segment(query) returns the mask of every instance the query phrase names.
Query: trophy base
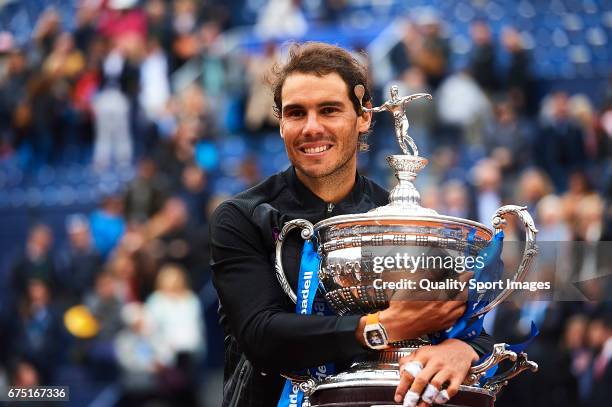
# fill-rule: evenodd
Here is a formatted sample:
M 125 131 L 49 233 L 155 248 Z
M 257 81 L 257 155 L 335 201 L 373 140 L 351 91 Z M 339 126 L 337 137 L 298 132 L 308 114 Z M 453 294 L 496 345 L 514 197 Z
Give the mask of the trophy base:
M 392 406 L 401 406 L 403 403 L 395 403 L 393 399 L 395 392 L 395 386 L 365 386 L 360 386 L 318 390 L 310 397 L 311 407 L 351 407 Z M 466 389 L 466 386 L 461 386 L 459 392 L 447 403 L 440 406 L 455 407 L 493 407 L 495 398 L 485 390 L 479 389 Z M 475 390 L 480 390 L 483 392 L 473 391 Z
M 395 390 L 400 380 L 398 359 L 412 352 L 416 348 L 400 348 L 392 350 L 380 352 L 371 359 L 355 363 L 347 370 L 328 377 L 316 385 L 316 389 L 309 398 L 312 407 L 362 407 L 403 405 L 393 401 Z M 443 406 L 454 407 L 493 407 L 496 393 L 479 387 L 462 385 L 456 395 Z

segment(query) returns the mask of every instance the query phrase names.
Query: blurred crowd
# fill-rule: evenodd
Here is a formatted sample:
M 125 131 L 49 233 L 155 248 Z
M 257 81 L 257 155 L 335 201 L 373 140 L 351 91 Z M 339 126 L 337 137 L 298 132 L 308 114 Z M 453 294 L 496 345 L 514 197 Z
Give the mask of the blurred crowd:
M 238 135 L 248 145 L 262 143 L 278 131 L 264 77 L 283 56 L 283 48 L 275 42 L 274 21 L 283 20 L 282 12 L 300 22 L 299 2 L 269 1 L 257 25 L 268 39 L 258 52 L 224 53 L 219 44 L 230 25 L 229 8 L 211 1 L 175 0 L 80 1 L 73 30 L 67 30 L 57 11 L 50 8 L 39 17 L 30 42 L 19 45 L 8 31 L 0 33 L 0 161 L 15 161 L 25 173 L 75 163 L 102 173 L 136 167 L 134 178 L 118 192 L 106 195 L 92 212 L 70 214 L 59 232 L 42 223 L 33 224 L 20 253 L 7 253 L 13 257 L 6 279 L 10 288 L 0 319 L 0 345 L 0 385 L 90 383 L 117 384 L 116 399 L 130 405 L 153 399 L 177 405 L 202 403 L 201 385 L 211 378 L 203 373 L 208 362 L 219 365 L 222 346 L 221 333 L 206 313 L 214 314 L 216 298 L 209 279 L 207 218 L 229 190 L 211 182 L 223 173 L 222 141 Z M 605 242 L 612 240 L 612 78 L 601 78 L 601 98 L 557 89 L 539 95 L 531 54 L 518 31 L 510 25 L 495 33 L 484 19 L 471 22 L 471 50 L 468 63 L 457 70 L 443 18 L 432 10 L 423 10 L 403 22 L 402 36 L 387 56 L 392 73 L 386 84 L 374 84 L 375 106 L 388 99 L 390 85 L 399 85 L 401 95 L 426 91 L 434 96 L 433 102 L 415 101 L 408 110 L 411 135 L 430 164 L 419 179 L 423 205 L 444 214 L 472 219 L 488 224 L 497 207 L 507 203 L 527 205 L 536 222 L 541 242 L 576 241 L 596 247 L 572 264 L 571 280 L 584 282 L 585 302 L 536 301 L 505 304 L 488 317 L 488 330 L 500 341 L 521 342 L 533 320 L 540 328 L 540 336 L 528 350 L 532 359 L 541 363 L 541 373 L 517 380 L 498 400 L 498 405 L 604 405 L 611 395 L 612 369 L 612 320 L 609 248 Z M 389 118 L 378 117 L 369 152 L 361 156 L 360 171 L 388 186 L 393 184 L 383 156 L 396 151 Z M 231 171 L 243 189 L 262 179 L 262 163 L 273 157 L 245 155 Z M 171 81 L 195 59 L 202 79 L 183 86 Z M 324 2 L 322 15 L 332 22 L 347 2 Z M 510 228 L 507 239 L 520 239 L 520 229 Z M 363 46 L 355 44 L 355 55 L 367 64 L 368 57 L 357 52 Z M 63 245 L 52 244 L 63 232 L 68 238 Z M 96 388 L 86 387 L 82 392 L 96 393 Z

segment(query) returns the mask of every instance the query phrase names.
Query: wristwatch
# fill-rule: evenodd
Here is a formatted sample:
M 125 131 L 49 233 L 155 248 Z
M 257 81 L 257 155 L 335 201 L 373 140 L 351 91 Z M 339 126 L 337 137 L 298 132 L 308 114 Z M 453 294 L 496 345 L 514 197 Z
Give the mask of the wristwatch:
M 366 315 L 366 323 L 363 334 L 364 335 L 365 343 L 372 349 L 379 350 L 388 348 L 388 338 L 387 333 L 385 329 L 379 320 L 379 312 L 375 313 Z

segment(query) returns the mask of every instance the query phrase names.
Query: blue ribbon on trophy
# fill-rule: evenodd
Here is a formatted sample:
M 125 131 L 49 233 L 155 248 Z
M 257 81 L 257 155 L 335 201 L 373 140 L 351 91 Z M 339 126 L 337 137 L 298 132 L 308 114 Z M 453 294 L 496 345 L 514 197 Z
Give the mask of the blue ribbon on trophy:
M 315 309 L 315 314 L 326 315 L 334 315 L 323 300 L 319 298 L 315 299 L 319 283 L 318 274 L 320 259 L 312 240 L 307 240 L 304 244 L 302 252 L 298 282 L 296 309 L 296 314 L 309 315 L 313 313 L 313 304 Z M 277 407 L 298 407 L 302 405 L 304 395 L 298 385 L 287 379 L 280 398 Z M 334 364 L 329 363 L 318 367 L 308 369 L 301 374 L 321 379 L 335 372 Z
M 483 325 L 485 314 L 475 315 L 487 305 L 496 296 L 486 292 L 478 292 L 472 285 L 468 290 L 468 300 L 466 303 L 466 310 L 463 316 L 449 329 L 432 335 L 432 343 L 437 344 L 447 339 L 454 338 L 466 340 L 471 339 L 480 335 Z M 478 282 L 491 282 L 499 280 L 503 276 L 504 267 L 501 257 L 504 235 L 502 230 L 495 235 L 491 241 L 479 254 L 483 259 L 483 267 L 475 267 L 473 279 Z M 473 234 L 468 235 L 468 244 L 473 238 Z
M 487 313 L 474 316 L 495 298 L 495 293 L 490 293 L 486 291 L 480 293 L 471 285 L 468 291 L 468 300 L 466 303 L 466 310 L 463 316 L 449 329 L 432 335 L 432 343 L 437 344 L 447 339 L 456 338 L 464 340 L 468 340 L 480 335 L 483 328 L 484 319 Z M 477 282 L 492 282 L 500 280 L 503 275 L 504 269 L 504 265 L 501 257 L 504 235 L 503 231 L 499 231 L 487 246 L 478 254 L 484 258 L 483 267 L 475 267 L 473 279 Z M 507 349 L 513 351 L 517 354 L 523 352 L 539 333 L 536 326 L 532 321 L 531 328 L 531 332 L 524 342 L 513 345 L 507 345 Z M 497 369 L 497 364 L 494 367 L 488 370 L 486 374 L 481 380 L 487 379 L 493 375 Z M 480 364 L 492 354 L 488 353 L 481 357 L 476 364 Z M 473 240 L 473 234 L 468 235 L 468 244 Z

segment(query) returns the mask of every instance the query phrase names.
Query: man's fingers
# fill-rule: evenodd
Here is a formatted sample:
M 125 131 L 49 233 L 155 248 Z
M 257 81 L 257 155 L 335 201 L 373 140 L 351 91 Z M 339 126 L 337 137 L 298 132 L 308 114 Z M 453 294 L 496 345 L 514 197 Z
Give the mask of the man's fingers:
M 421 401 L 417 407 L 426 407 L 432 405 L 439 396 L 440 392 L 445 386 L 448 382 L 451 376 L 450 372 L 445 370 L 441 370 L 436 373 L 431 379 L 421 397 Z
M 430 382 L 433 386 L 440 390 L 441 389 L 450 381 L 451 376 L 450 372 L 449 372 L 445 370 L 442 370 L 437 373 L 433 377 Z
M 425 389 L 421 397 L 422 403 L 428 406 L 432 404 L 440 391 L 439 387 L 435 386 L 430 382 Z
M 415 377 L 422 371 L 423 367 L 422 363 L 417 361 L 412 360 L 411 356 L 404 358 L 400 360 L 400 382 L 396 390 L 394 398 L 397 403 L 402 402 L 405 394 L 411 385 Z
M 415 378 L 412 382 L 410 389 L 407 394 L 411 394 L 421 396 L 428 384 L 431 379 L 437 371 L 437 367 L 435 367 L 431 364 L 428 364 Z M 404 403 L 405 406 L 414 407 L 417 405 L 418 398 L 412 403 L 408 404 Z
M 462 382 L 464 378 L 465 377 L 460 377 L 456 375 L 455 375 L 450 379 L 450 383 L 446 390 L 447 392 L 448 397 L 451 398 L 455 395 L 456 395 L 459 389 L 459 387 Z
M 446 389 L 444 389 L 440 391 L 434 400 L 434 403 L 439 404 L 444 404 L 449 401 L 450 398 Z

